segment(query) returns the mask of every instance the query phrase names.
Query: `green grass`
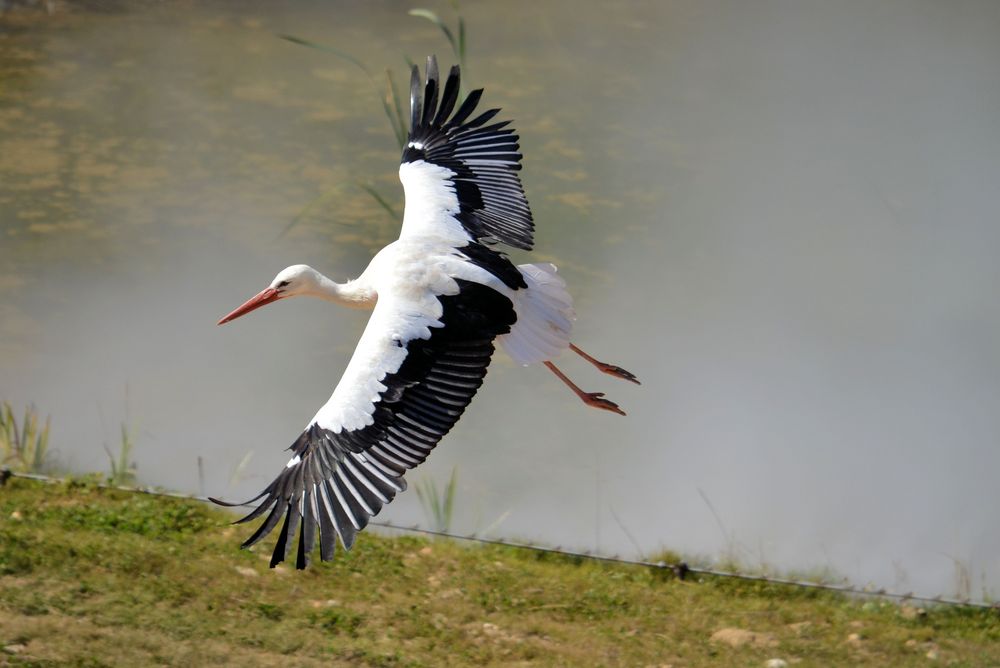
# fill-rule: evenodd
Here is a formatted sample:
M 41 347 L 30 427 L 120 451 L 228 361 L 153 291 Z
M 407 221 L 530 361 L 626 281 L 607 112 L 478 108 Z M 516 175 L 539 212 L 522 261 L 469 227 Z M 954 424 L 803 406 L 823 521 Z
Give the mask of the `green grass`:
M 41 427 L 37 411 L 33 406 L 26 407 L 19 427 L 16 416 L 10 403 L 5 401 L 0 404 L 0 465 L 15 471 L 31 473 L 44 473 L 49 465 L 48 448 L 50 425 L 49 417 Z
M 135 442 L 130 430 L 126 423 L 121 423 L 121 438 L 117 455 L 105 445 L 105 451 L 109 461 L 109 472 L 107 478 L 108 484 L 116 486 L 135 486 L 137 479 L 137 468 L 135 462 L 131 460 Z
M 825 592 L 719 579 L 679 582 L 663 571 L 599 563 L 508 548 L 363 534 L 352 552 L 303 572 L 266 568 L 267 545 L 259 553 L 237 549 L 248 528 L 229 526 L 232 516 L 199 503 L 97 488 L 83 484 L 47 485 L 13 478 L 0 491 L 0 647 L 14 646 L 14 653 L 0 653 L 0 664 L 33 666 L 236 665 L 358 666 L 587 665 L 761 666 L 769 658 L 800 659 L 803 666 L 925 666 L 931 649 L 943 665 L 978 666 L 1000 665 L 1000 617 L 995 611 L 941 607 L 918 616 L 889 602 L 856 600 Z M 777 646 L 735 648 L 709 640 L 713 633 L 728 626 L 768 634 Z
M 415 486 L 416 493 L 432 529 L 441 532 L 450 532 L 457 489 L 457 468 L 453 468 L 449 481 L 443 490 L 439 489 L 435 481 L 429 477 L 425 477 L 419 480 Z

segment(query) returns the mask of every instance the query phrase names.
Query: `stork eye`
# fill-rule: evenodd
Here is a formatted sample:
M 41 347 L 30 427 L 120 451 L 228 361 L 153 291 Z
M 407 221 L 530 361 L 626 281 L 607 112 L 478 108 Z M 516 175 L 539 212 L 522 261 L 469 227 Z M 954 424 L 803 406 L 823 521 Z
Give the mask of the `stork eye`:
M 284 280 L 279 283 L 278 283 L 276 287 L 281 288 L 288 286 L 290 282 L 288 280 Z

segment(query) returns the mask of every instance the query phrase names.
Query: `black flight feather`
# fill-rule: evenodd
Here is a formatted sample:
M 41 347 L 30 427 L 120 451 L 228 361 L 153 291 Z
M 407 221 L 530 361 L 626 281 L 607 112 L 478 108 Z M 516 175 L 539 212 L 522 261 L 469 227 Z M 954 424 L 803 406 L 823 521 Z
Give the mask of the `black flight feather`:
M 469 120 L 482 96 L 482 90 L 478 89 L 469 94 L 452 117 L 448 118 L 457 103 L 460 86 L 460 70 L 454 65 L 442 92 L 435 58 L 428 59 L 422 100 L 418 70 L 414 68 L 411 74 L 411 125 L 407 144 L 402 153 L 402 163 L 426 162 L 449 170 L 458 200 L 459 212 L 452 214 L 473 241 L 491 244 L 500 243 L 527 250 L 532 248 L 534 225 L 531 212 L 517 173 L 520 169 L 519 136 L 507 126 L 509 121 L 485 125 L 499 113 L 499 109 L 488 110 Z

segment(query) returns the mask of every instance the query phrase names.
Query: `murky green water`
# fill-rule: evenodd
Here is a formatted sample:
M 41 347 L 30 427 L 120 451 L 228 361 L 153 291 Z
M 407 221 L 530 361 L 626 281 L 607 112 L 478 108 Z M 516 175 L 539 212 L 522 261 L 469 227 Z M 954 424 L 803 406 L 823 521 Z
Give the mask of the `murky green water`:
M 629 2 L 605 4 L 504 2 L 464 4 L 470 42 L 467 78 L 516 121 L 525 155 L 524 181 L 538 224 L 536 258 L 559 263 L 578 301 L 578 343 L 640 374 L 642 389 L 600 378 L 569 360 L 566 369 L 588 389 L 603 389 L 631 412 L 627 420 L 586 410 L 542 369 L 518 369 L 498 358 L 481 396 L 420 474 L 442 479 L 459 466 L 459 530 L 494 526 L 494 533 L 632 554 L 663 546 L 786 566 L 830 566 L 854 580 L 935 592 L 953 590 L 953 554 L 994 588 L 1000 573 L 995 476 L 1000 428 L 1000 315 L 996 306 L 998 229 L 992 192 L 1000 174 L 996 40 L 1000 16 L 991 3 L 964 3 L 960 13 L 915 0 L 808 7 L 793 2 Z M 258 489 L 287 458 L 281 451 L 329 394 L 364 324 L 364 317 L 311 302 L 283 304 L 221 329 L 213 323 L 287 265 L 304 261 L 339 279 L 356 275 L 399 226 L 360 186 L 374 186 L 401 211 L 397 145 L 367 77 L 344 60 L 276 38 L 286 33 L 328 43 L 405 80 L 404 57 L 450 56 L 440 32 L 396 3 L 175 3 L 69 6 L 51 16 L 19 12 L 0 17 L 0 397 L 53 414 L 53 447 L 76 469 L 105 469 L 104 443 L 114 448 L 121 420 L 136 432 L 140 478 L 149 483 L 198 492 L 197 457 L 204 459 L 207 493 L 240 496 Z M 409 523 L 423 519 L 414 494 L 393 503 L 387 517 Z M 248 450 L 255 453 L 244 479 L 229 485 L 231 471 Z M 700 492 L 710 499 L 725 527 L 721 529 Z

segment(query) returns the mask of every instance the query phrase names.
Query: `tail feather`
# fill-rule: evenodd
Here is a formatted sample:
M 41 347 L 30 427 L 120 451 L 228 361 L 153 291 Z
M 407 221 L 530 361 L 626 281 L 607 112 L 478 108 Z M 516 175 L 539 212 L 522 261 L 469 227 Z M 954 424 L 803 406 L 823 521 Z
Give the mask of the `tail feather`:
M 552 263 L 518 265 L 528 287 L 516 293 L 515 306 L 517 321 L 508 334 L 498 337 L 497 341 L 514 361 L 524 365 L 546 361 L 553 359 L 569 346 L 572 327 L 575 316 L 570 295 L 562 278 L 558 276 L 556 267 Z

